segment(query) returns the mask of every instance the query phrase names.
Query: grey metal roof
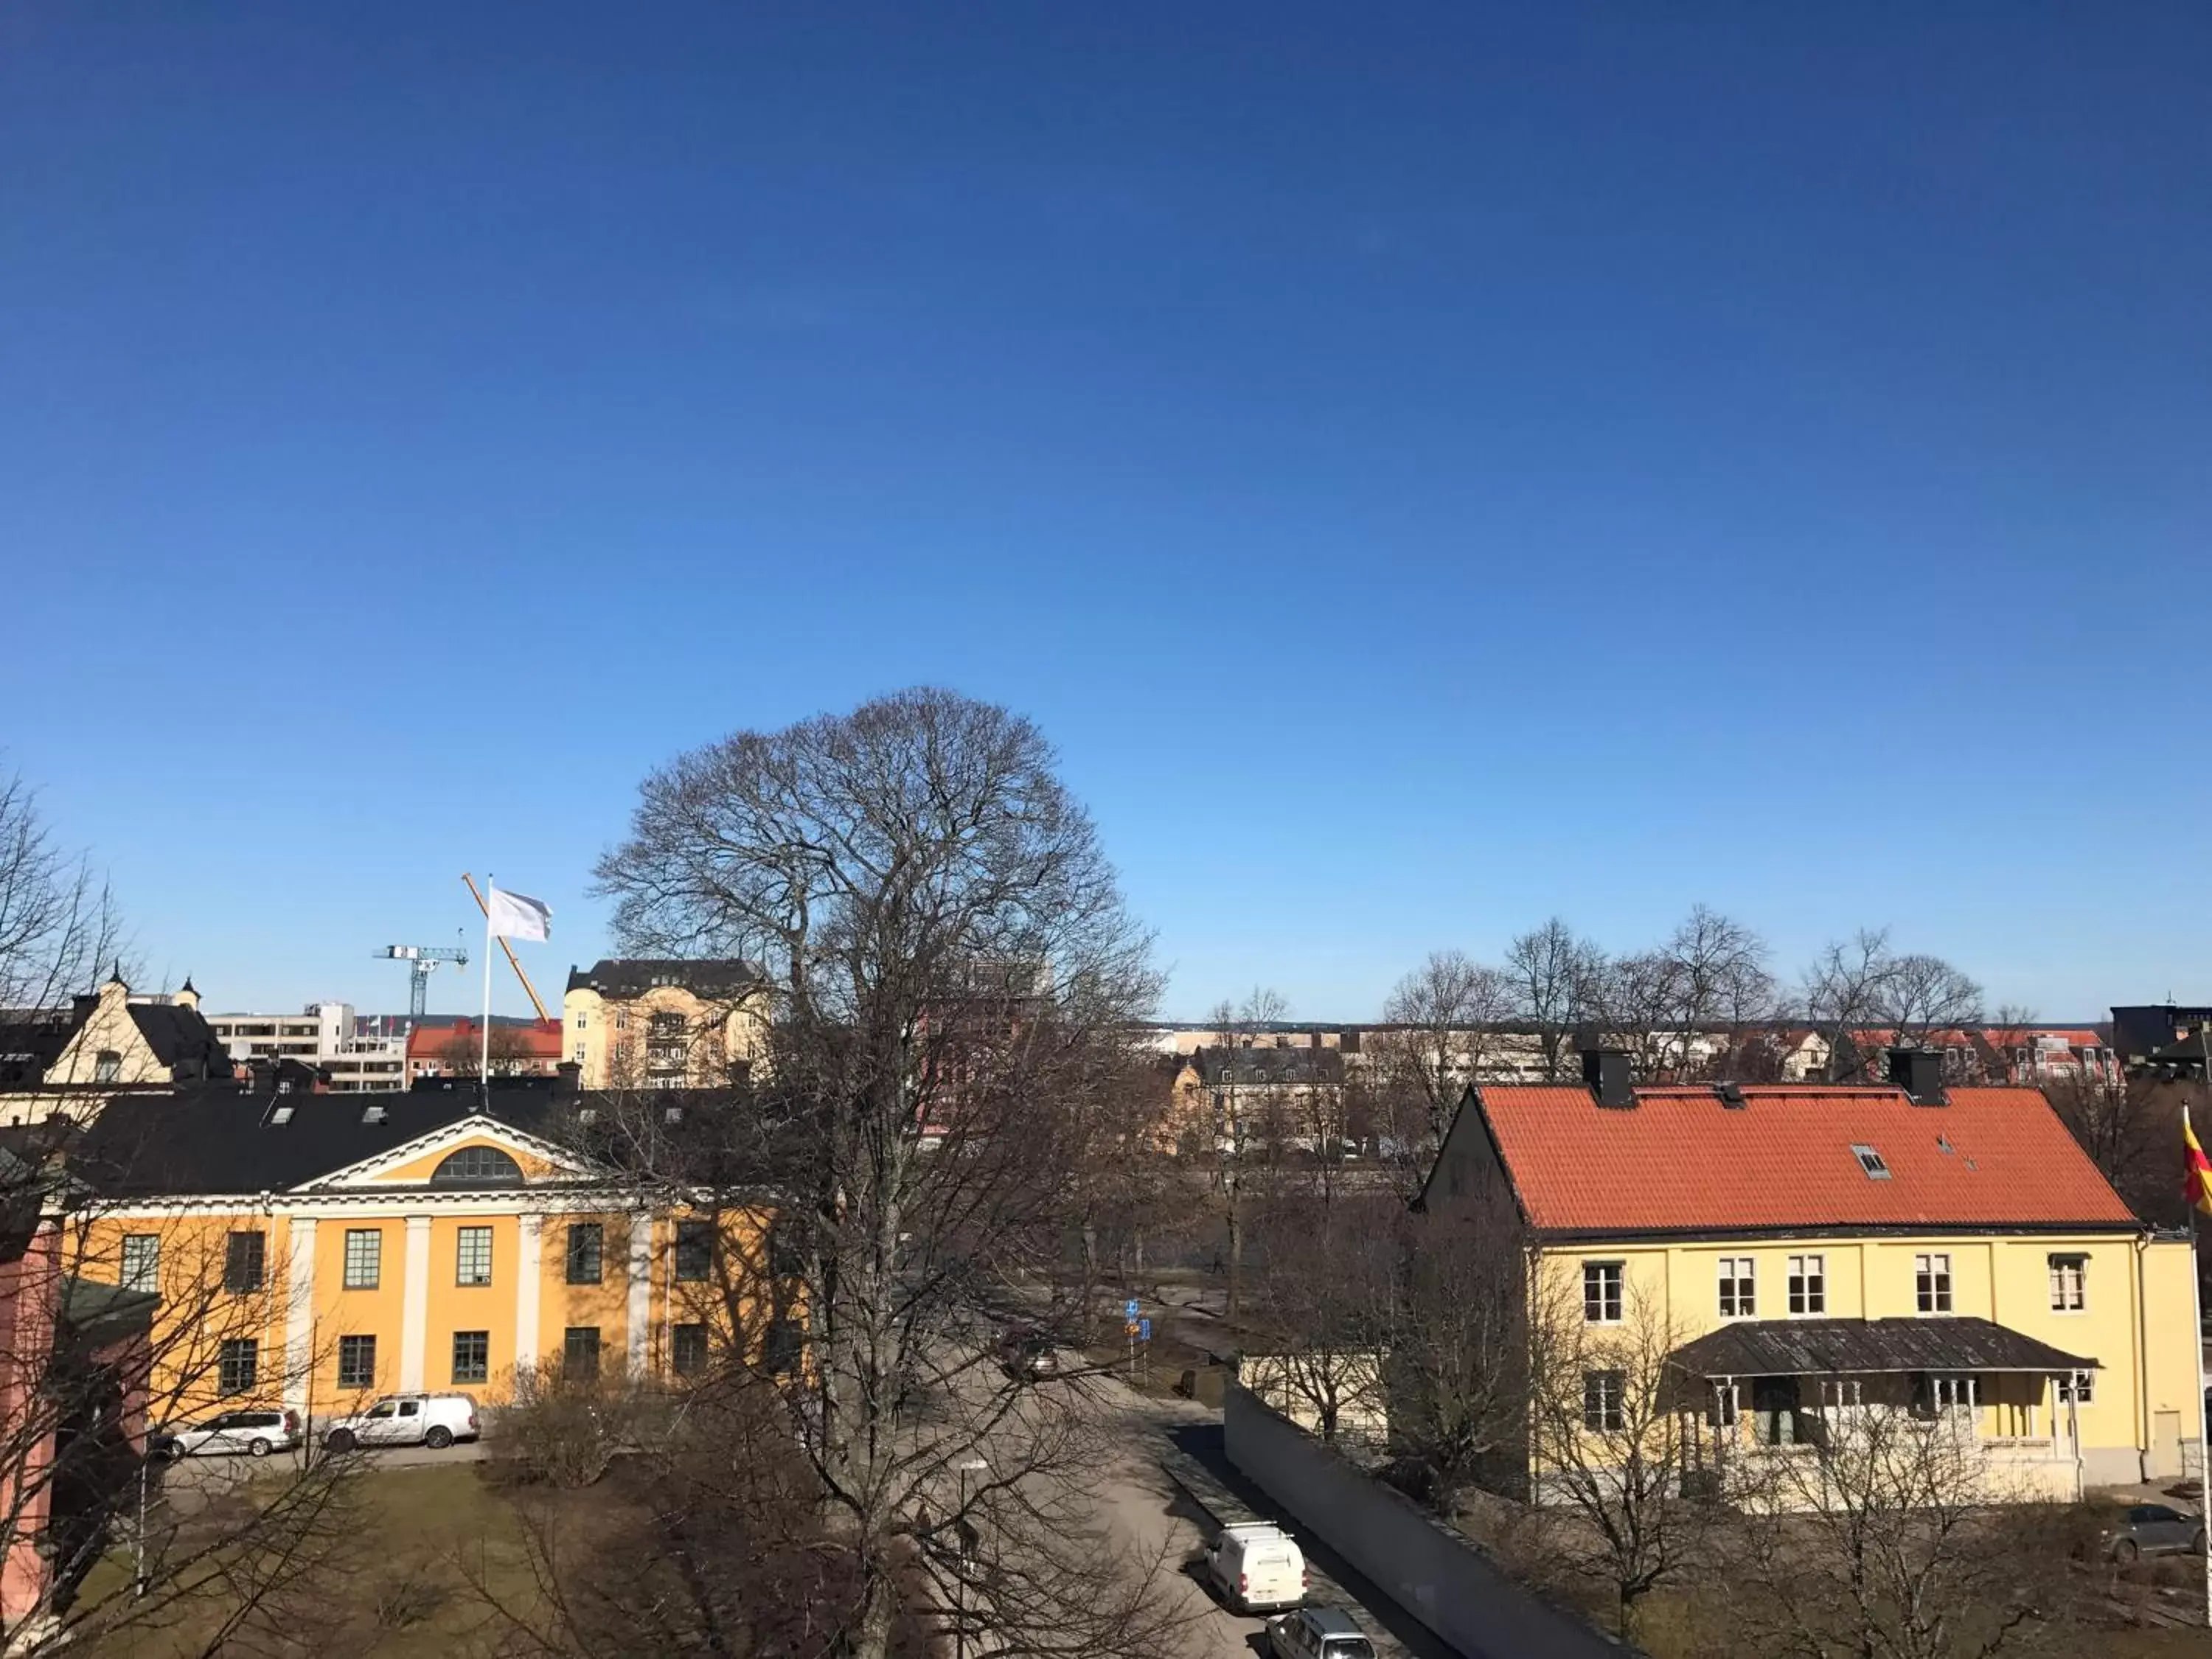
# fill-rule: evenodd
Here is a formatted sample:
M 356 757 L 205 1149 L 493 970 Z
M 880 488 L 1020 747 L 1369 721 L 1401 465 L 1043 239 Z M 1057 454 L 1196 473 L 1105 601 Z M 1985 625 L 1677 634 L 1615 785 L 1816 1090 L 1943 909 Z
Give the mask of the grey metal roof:
M 2014 1371 L 2046 1374 L 2100 1368 L 2095 1358 L 2072 1355 L 1982 1317 L 1969 1316 L 1937 1316 L 1921 1318 L 1766 1320 L 1729 1323 L 1675 1350 L 1671 1362 L 1680 1370 L 1696 1376 L 1843 1376 L 1924 1371 Z

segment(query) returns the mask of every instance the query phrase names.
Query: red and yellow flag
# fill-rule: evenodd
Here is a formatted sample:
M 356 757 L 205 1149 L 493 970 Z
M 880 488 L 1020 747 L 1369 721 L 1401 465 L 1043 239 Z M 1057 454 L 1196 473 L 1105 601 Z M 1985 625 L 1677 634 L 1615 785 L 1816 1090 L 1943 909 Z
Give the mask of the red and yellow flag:
M 2185 1164 L 2185 1197 L 2194 1208 L 2212 1215 L 2212 1163 L 2196 1137 L 2191 1126 L 2185 1104 L 2183 1114 Z

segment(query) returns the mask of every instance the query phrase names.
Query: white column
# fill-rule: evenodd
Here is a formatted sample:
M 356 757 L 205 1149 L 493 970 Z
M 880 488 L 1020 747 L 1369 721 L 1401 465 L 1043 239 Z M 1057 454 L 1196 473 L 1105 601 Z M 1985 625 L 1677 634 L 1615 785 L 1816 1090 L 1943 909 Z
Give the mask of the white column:
M 627 1308 L 627 1364 L 633 1376 L 643 1376 L 648 1363 L 651 1312 L 652 1234 L 653 1219 L 650 1212 L 636 1212 L 632 1214 L 629 1240 L 629 1273 Z
M 431 1217 L 413 1215 L 406 1219 L 402 1332 L 398 1387 L 402 1391 L 418 1391 L 423 1389 L 427 1345 L 427 1311 Z
M 520 1216 L 514 1352 L 516 1372 L 535 1368 L 540 1356 L 540 1308 L 542 1281 L 542 1218 L 533 1213 Z
M 311 1403 L 315 1328 L 313 1295 L 316 1219 L 295 1216 L 289 1221 L 289 1253 L 283 1398 L 285 1406 L 300 1414 L 304 1427 Z

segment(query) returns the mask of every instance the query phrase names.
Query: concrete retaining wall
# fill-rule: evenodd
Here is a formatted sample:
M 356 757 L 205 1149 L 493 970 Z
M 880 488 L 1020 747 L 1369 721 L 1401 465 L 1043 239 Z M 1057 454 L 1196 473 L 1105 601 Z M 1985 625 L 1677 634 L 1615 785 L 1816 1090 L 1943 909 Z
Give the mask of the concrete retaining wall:
M 1626 1650 L 1579 1620 L 1543 1602 L 1509 1578 L 1468 1541 L 1273 1412 L 1233 1381 L 1224 1398 L 1225 1446 L 1230 1462 L 1294 1517 L 1299 1528 L 1320 1540 L 1444 1641 L 1474 1659 L 1623 1659 Z

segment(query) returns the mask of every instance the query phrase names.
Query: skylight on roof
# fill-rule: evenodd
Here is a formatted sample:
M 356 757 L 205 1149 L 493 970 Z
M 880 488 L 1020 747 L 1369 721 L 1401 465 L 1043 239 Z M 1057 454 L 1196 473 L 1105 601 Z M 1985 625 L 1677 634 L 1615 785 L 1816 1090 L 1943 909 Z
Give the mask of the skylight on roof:
M 1891 1178 L 1891 1172 L 1879 1152 L 1870 1146 L 1854 1144 L 1850 1148 L 1868 1178 L 1873 1180 L 1886 1180 Z

